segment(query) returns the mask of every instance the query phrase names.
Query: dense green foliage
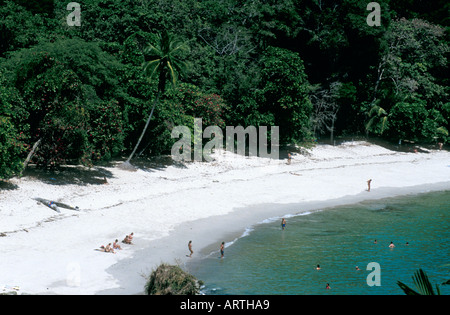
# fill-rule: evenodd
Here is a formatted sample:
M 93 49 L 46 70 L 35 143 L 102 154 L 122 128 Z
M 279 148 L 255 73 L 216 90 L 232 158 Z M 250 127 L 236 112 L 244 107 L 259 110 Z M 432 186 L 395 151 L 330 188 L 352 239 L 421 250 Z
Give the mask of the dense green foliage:
M 183 125 L 193 128 L 193 117 L 203 118 L 203 125 L 280 126 L 282 143 L 300 143 L 325 135 L 375 134 L 392 141 L 407 140 L 432 143 L 449 141 L 450 111 L 448 76 L 449 1 L 381 0 L 381 26 L 369 26 L 366 22 L 368 1 L 352 0 L 287 0 L 283 1 L 193 0 L 77 0 L 81 7 L 81 26 L 68 26 L 67 1 L 35 0 L 0 0 L 0 179 L 19 173 L 32 146 L 41 140 L 31 162 L 43 167 L 53 167 L 65 163 L 82 163 L 86 165 L 128 154 L 134 149 L 155 104 L 155 110 L 136 152 L 144 155 L 168 152 L 176 139 L 169 137 L 172 126 Z M 177 86 L 173 86 L 169 77 L 153 76 L 144 71 L 143 63 L 158 59 L 156 51 L 147 47 L 158 47 L 158 40 L 166 32 L 188 47 L 177 55 L 177 63 L 189 66 L 179 73 Z

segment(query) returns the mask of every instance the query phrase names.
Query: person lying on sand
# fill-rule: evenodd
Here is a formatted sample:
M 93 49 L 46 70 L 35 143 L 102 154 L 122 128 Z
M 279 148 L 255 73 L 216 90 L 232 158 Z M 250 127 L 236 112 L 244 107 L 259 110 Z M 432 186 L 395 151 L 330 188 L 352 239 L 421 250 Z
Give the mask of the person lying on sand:
M 106 247 L 102 245 L 101 247 L 100 245 L 100 249 L 105 252 L 110 253 L 114 253 L 115 255 L 115 252 L 113 248 L 111 248 L 111 243 L 109 243 Z

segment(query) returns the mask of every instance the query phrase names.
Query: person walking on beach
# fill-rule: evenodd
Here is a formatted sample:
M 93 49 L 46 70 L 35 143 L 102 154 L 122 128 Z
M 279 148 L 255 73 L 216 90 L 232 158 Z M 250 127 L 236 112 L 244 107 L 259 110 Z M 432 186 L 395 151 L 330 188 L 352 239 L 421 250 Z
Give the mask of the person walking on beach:
M 190 252 L 189 258 L 190 257 L 191 257 L 194 252 L 193 253 L 192 246 L 192 241 L 190 240 L 188 244 L 188 248 Z
M 368 187 L 368 192 L 372 191 L 371 190 L 371 185 L 372 179 L 370 179 L 367 181 Z
M 282 219 L 281 226 L 282 226 L 282 230 L 284 230 L 286 226 L 286 221 L 283 217 Z
M 222 242 L 220 248 L 221 257 L 219 258 L 223 258 L 224 256 L 224 242 Z

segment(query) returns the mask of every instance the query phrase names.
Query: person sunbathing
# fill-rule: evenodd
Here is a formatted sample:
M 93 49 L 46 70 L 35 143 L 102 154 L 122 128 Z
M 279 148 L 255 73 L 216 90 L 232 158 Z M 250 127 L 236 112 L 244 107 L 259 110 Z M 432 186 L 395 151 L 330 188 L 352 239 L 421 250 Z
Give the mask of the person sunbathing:
M 109 243 L 106 247 L 102 245 L 103 246 L 100 246 L 101 251 L 109 253 L 110 252 L 114 253 L 115 254 L 114 250 L 115 249 L 111 248 L 111 243 Z
M 127 244 L 132 244 L 131 239 L 132 239 L 132 236 L 130 240 L 130 236 L 128 235 L 126 235 L 123 241 L 122 242 L 122 243 Z
M 105 252 L 110 252 L 115 254 L 115 252 L 113 248 L 111 248 L 111 243 L 109 243 L 105 248 Z
M 119 246 L 118 241 L 117 238 L 113 244 L 113 249 L 116 249 L 121 250 L 122 249 L 120 245 Z

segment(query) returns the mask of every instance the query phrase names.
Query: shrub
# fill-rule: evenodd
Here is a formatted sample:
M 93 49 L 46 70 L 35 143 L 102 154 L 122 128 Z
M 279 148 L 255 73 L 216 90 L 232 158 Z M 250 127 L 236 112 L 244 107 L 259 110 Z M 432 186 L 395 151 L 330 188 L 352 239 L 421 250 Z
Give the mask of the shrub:
M 175 266 L 166 264 L 161 264 L 157 269 L 153 271 L 145 287 L 145 293 L 148 295 L 195 295 L 199 294 L 201 282 L 200 282 L 192 275 L 182 270 L 179 266 Z

